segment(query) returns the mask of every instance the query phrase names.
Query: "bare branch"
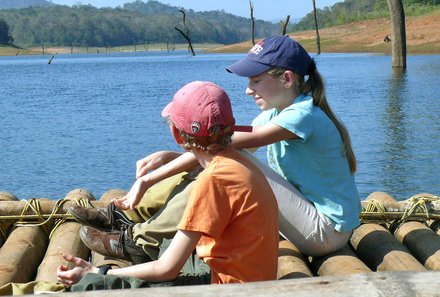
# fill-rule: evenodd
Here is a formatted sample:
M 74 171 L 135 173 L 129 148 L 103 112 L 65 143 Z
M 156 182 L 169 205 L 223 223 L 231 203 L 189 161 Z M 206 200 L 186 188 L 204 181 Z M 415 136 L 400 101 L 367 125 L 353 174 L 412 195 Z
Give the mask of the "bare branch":
M 283 22 L 281 22 L 282 26 L 282 35 L 286 35 L 287 27 L 288 24 L 290 19 L 290 15 L 287 15 L 286 20 Z

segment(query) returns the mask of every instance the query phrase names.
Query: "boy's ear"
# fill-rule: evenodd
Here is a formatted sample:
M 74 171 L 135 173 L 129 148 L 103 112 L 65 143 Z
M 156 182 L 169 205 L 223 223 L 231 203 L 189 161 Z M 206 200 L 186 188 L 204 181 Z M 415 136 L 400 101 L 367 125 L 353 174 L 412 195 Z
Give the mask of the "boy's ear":
M 171 125 L 170 128 L 172 134 L 177 144 L 179 144 L 179 145 L 183 143 L 183 140 L 181 135 L 179 131 L 176 127 L 177 126 Z

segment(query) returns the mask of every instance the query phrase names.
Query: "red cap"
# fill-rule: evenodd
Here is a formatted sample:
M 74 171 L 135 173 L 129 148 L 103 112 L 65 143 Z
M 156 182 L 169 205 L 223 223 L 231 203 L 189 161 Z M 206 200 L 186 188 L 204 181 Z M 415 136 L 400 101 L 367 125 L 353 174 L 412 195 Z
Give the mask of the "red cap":
M 195 136 L 209 136 L 209 129 L 214 126 L 218 125 L 227 126 L 231 126 L 233 131 L 251 131 L 251 127 L 241 127 L 235 126 L 235 122 L 230 101 L 228 96 L 222 88 L 211 82 L 199 81 L 195 81 L 186 85 L 176 92 L 172 102 L 165 107 L 162 112 L 163 117 L 170 117 L 174 125 L 180 130 L 188 134 Z

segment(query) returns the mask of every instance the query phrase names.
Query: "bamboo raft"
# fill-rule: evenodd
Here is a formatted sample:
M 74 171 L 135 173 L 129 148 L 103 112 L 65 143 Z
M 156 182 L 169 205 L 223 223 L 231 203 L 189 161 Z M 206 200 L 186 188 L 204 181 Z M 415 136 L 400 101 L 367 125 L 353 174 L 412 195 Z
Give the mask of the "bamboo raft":
M 354 231 L 348 244 L 340 250 L 320 258 L 303 256 L 291 242 L 281 239 L 279 243 L 278 281 L 262 282 L 234 285 L 136 289 L 139 294 L 147 292 L 156 296 L 169 296 L 173 295 L 186 296 L 200 295 L 207 296 L 272 296 L 276 294 L 303 296 L 397 296 L 440 296 L 440 222 L 440 198 L 431 194 L 419 194 L 403 201 L 397 201 L 384 192 L 373 192 L 362 202 L 361 225 Z M 117 189 L 109 190 L 98 200 L 88 191 L 80 189 L 69 192 L 64 199 L 55 201 L 45 198 L 32 199 L 19 201 L 14 195 L 6 192 L 0 192 L 0 287 L 9 283 L 26 283 L 32 281 L 56 282 L 56 268 L 61 264 L 68 264 L 59 257 L 63 251 L 91 261 L 95 266 L 110 264 L 116 267 L 122 267 L 132 264 L 126 261 L 105 259 L 102 255 L 92 252 L 83 244 L 78 235 L 80 224 L 76 223 L 66 211 L 72 202 L 91 207 L 105 207 L 112 198 L 120 196 L 126 192 Z M 122 296 L 135 293 L 118 290 L 81 293 L 93 296 Z M 68 293 L 73 296 L 78 293 Z

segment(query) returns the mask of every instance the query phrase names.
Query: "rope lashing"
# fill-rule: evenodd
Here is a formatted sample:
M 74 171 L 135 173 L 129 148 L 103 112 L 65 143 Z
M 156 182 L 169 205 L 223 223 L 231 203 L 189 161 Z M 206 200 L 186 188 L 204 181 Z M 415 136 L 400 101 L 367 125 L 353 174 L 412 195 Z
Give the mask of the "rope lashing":
M 433 195 L 429 195 L 419 194 L 413 196 L 407 200 L 408 202 L 407 206 L 403 215 L 401 219 L 401 221 L 405 221 L 412 215 L 416 213 L 424 213 L 426 217 L 426 219 L 431 219 L 431 215 L 429 211 L 427 203 L 432 203 L 430 202 L 439 201 L 440 197 L 435 196 Z
M 73 216 L 68 213 L 58 213 L 62 206 L 68 201 L 84 207 L 93 207 L 89 199 L 82 198 L 66 199 L 57 200 L 51 210 L 49 214 L 43 214 L 41 209 L 40 200 L 32 198 L 32 199 L 19 201 L 25 205 L 22 208 L 19 215 L 6 215 L 0 216 L 0 220 L 14 220 L 18 221 L 14 224 L 14 228 L 26 226 L 31 227 L 37 227 L 41 226 L 51 239 L 51 237 L 61 224 L 68 220 L 74 220 Z M 0 228 L 0 234 L 4 239 L 8 238 L 6 232 L 1 225 Z M 47 224 L 53 221 L 54 225 L 49 234 L 49 232 Z
M 25 204 L 20 215 L 20 219 L 18 221 L 15 225 L 14 228 L 24 226 L 31 226 L 33 227 L 42 226 L 47 235 L 49 231 L 45 225 L 48 221 L 49 220 L 44 220 L 44 219 L 41 214 L 41 209 L 39 201 L 33 198 L 29 200 L 21 200 Z M 23 220 L 23 219 L 26 215 L 29 209 L 35 213 L 35 219 L 41 223 L 29 222 Z
M 60 226 L 69 219 L 73 219 L 73 218 L 70 214 L 66 214 L 66 217 L 62 218 L 56 220 L 55 223 L 54 227 L 53 227 L 51 232 L 49 235 L 49 239 L 51 239 L 53 235 Z M 75 198 L 74 200 L 73 198 L 73 202 L 83 207 L 92 207 L 92 206 L 89 199 Z M 59 200 L 65 202 L 69 200 Z
M 440 218 L 440 205 L 434 208 L 434 203 L 440 203 L 440 197 L 430 194 L 417 194 L 406 200 L 398 202 L 398 204 L 402 205 L 402 209 L 394 210 L 386 209 L 382 202 L 373 199 L 368 201 L 367 205 L 362 210 L 360 216 L 362 223 L 371 222 L 380 222 L 384 223 L 397 222 L 401 223 L 410 220 L 432 220 L 430 219 L 439 220 Z

